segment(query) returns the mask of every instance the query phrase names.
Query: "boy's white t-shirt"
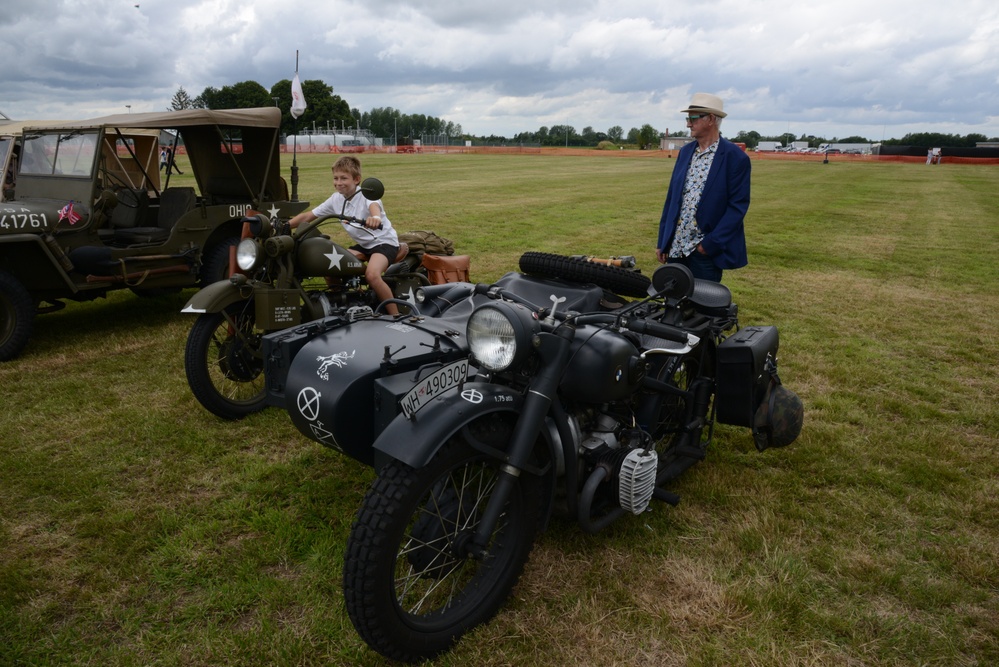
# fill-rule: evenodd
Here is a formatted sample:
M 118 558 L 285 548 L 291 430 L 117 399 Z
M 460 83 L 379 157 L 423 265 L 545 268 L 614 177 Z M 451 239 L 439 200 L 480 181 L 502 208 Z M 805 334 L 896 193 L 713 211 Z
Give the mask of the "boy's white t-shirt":
M 364 248 L 371 248 L 385 244 L 399 247 L 398 237 L 387 216 L 381 200 L 367 200 L 359 190 L 350 200 L 346 200 L 344 196 L 338 192 L 334 192 L 325 202 L 312 209 L 312 213 L 318 217 L 341 214 L 362 219 L 370 217 L 370 204 L 376 203 L 380 206 L 381 229 L 362 228 L 353 224 L 341 223 L 347 234 L 358 244 Z

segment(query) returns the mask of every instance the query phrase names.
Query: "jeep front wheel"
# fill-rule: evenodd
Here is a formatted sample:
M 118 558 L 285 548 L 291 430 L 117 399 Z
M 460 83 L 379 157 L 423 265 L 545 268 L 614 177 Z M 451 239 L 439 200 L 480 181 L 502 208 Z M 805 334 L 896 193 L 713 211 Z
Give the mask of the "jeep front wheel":
M 8 361 L 18 356 L 26 344 L 32 331 L 35 312 L 35 305 L 29 293 L 14 276 L 4 271 L 0 271 L 0 361 Z
M 202 259 L 202 266 L 199 276 L 200 287 L 204 287 L 230 277 L 230 248 L 236 247 L 239 243 L 239 237 L 229 237 L 207 251 Z

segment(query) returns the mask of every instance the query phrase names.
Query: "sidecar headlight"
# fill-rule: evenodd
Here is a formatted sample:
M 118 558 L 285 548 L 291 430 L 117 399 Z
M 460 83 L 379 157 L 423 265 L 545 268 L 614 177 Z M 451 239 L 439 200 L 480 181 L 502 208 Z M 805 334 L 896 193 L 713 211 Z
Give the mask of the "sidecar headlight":
M 241 240 L 237 247 L 236 258 L 238 267 L 244 272 L 248 272 L 254 269 L 257 265 L 262 253 L 258 244 L 254 239 L 248 238 Z
M 531 341 L 538 328 L 538 323 L 532 312 L 521 306 L 507 302 L 498 301 L 481 306 L 474 311 L 467 324 L 467 337 L 471 352 L 476 362 L 491 371 L 503 371 L 515 364 L 518 364 L 530 354 L 532 348 Z

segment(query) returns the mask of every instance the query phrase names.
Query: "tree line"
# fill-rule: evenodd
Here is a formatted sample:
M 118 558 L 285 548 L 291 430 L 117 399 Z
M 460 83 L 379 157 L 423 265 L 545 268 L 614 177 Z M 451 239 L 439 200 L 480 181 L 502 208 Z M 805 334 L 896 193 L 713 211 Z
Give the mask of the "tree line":
M 274 84 L 269 90 L 255 81 L 245 81 L 219 88 L 208 87 L 195 97 L 191 97 L 182 86 L 173 96 L 170 109 L 177 110 L 196 108 L 213 109 L 226 109 L 277 106 L 282 112 L 281 132 L 288 135 L 312 131 L 347 133 L 360 129 L 369 131 L 373 136 L 385 138 L 419 138 L 425 135 L 443 135 L 457 140 L 463 136 L 461 126 L 449 121 L 421 114 L 405 114 L 392 108 L 377 108 L 363 113 L 349 105 L 342 97 L 334 93 L 333 87 L 320 80 L 306 80 L 301 82 L 303 95 L 307 104 L 305 111 L 297 120 L 290 115 L 292 80 L 284 79 Z
M 219 88 L 207 87 L 194 98 L 181 86 L 173 96 L 170 109 L 179 110 L 195 108 L 222 109 L 278 106 L 282 113 L 281 132 L 288 135 L 314 130 L 337 131 L 366 130 L 374 136 L 393 140 L 420 139 L 428 135 L 452 141 L 470 141 L 495 145 L 524 144 L 550 146 L 594 147 L 603 142 L 635 145 L 643 149 L 658 148 L 662 134 L 650 124 L 631 129 L 626 135 L 621 126 L 615 126 L 602 133 L 589 126 L 580 132 L 570 125 L 543 126 L 536 131 L 519 133 L 512 138 L 495 135 L 477 136 L 464 133 L 461 125 L 435 117 L 421 114 L 406 114 L 392 107 L 376 108 L 366 112 L 353 108 L 327 84 L 321 80 L 302 80 L 302 91 L 308 107 L 297 121 L 290 114 L 292 81 L 284 78 L 269 89 L 254 81 L 245 81 Z
M 597 147 L 604 143 L 636 146 L 641 149 L 657 149 L 666 135 L 649 124 L 627 131 L 616 125 L 604 132 L 587 125 L 580 133 L 570 125 L 541 126 L 537 131 L 519 133 L 510 138 L 496 135 L 478 136 L 464 133 L 460 124 L 421 114 L 406 114 L 392 107 L 376 108 L 363 113 L 352 107 L 327 84 L 321 80 L 302 80 L 302 87 L 307 106 L 303 115 L 297 120 L 290 116 L 292 80 L 282 79 L 268 90 L 255 81 L 245 81 L 219 88 L 207 87 L 193 99 L 181 86 L 172 98 L 171 109 L 178 110 L 193 108 L 219 109 L 276 106 L 282 110 L 281 132 L 288 135 L 312 130 L 346 132 L 366 129 L 371 135 L 398 142 L 405 139 L 420 139 L 428 135 L 451 141 L 466 141 L 494 145 L 526 145 L 584 147 Z M 925 132 L 907 134 L 899 139 L 887 139 L 877 142 L 858 136 L 828 138 L 805 134 L 798 136 L 788 133 L 766 137 L 755 131 L 740 131 L 733 140 L 746 144 L 748 149 L 756 148 L 761 141 L 777 141 L 786 146 L 796 141 L 805 141 L 811 148 L 826 143 L 874 143 L 931 148 L 936 147 L 973 147 L 979 142 L 999 140 L 975 133 L 964 135 Z M 687 131 L 676 131 L 668 136 L 687 137 Z

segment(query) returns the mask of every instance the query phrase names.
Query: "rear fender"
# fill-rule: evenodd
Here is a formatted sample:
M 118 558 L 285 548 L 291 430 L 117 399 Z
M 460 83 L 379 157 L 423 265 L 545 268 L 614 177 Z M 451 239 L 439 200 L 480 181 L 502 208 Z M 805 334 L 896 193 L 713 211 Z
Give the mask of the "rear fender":
M 376 470 L 393 458 L 416 468 L 427 464 L 444 444 L 465 426 L 490 414 L 499 413 L 520 414 L 524 396 L 506 386 L 489 383 L 468 382 L 449 391 L 425 406 L 410 419 L 401 413 L 379 434 L 374 443 Z M 498 459 L 505 459 L 506 452 L 482 447 L 481 451 L 494 455 Z M 550 429 L 544 429 L 543 433 L 550 451 L 554 451 Z M 541 469 L 528 470 L 538 475 L 547 471 Z
M 244 296 L 243 286 L 237 282 L 233 282 L 232 278 L 228 278 L 204 287 L 193 295 L 181 312 L 191 314 L 198 314 L 220 312 L 225 308 L 233 303 L 247 300 L 248 296 Z M 250 287 L 245 287 L 246 294 L 252 293 Z

